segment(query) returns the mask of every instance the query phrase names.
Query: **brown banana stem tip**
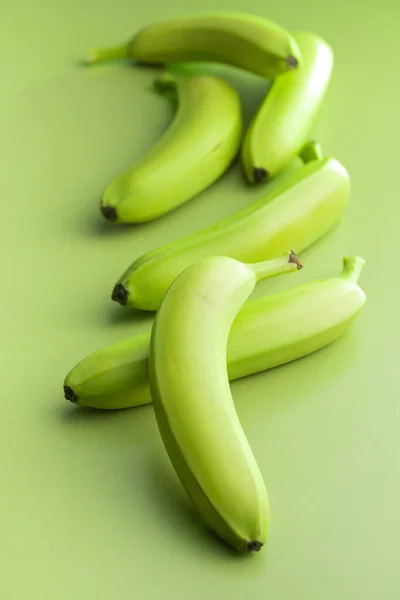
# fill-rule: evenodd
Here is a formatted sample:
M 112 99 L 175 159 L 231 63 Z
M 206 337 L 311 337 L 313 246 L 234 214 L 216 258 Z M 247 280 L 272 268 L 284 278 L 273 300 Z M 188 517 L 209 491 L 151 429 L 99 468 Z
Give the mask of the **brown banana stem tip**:
M 303 266 L 296 255 L 292 249 L 289 254 L 289 258 L 288 262 L 296 264 L 298 269 L 299 270 L 303 268 Z

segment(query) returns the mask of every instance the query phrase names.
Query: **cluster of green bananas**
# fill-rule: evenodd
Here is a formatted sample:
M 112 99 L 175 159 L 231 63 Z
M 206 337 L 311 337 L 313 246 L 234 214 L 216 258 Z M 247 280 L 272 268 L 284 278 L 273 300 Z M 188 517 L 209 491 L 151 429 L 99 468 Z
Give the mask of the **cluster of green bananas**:
M 217 13 L 173 20 L 148 26 L 123 46 L 90 52 L 87 63 L 130 57 L 143 64 L 200 61 L 223 62 L 275 80 L 243 138 L 240 100 L 234 88 L 215 76 L 198 75 L 180 79 L 168 73 L 156 79 L 158 89 L 174 91 L 178 98 L 177 116 L 163 137 L 138 164 L 115 178 L 104 192 L 100 212 L 111 222 L 139 223 L 157 218 L 198 194 L 223 175 L 240 150 L 245 175 L 252 184 L 267 181 L 284 169 L 296 154 L 302 161 L 301 167 L 251 205 L 219 223 L 150 252 L 134 261 L 115 285 L 111 298 L 123 305 L 157 312 L 152 326 L 147 332 L 100 350 L 82 360 L 65 376 L 64 396 L 75 404 L 100 409 L 124 409 L 152 402 L 166 450 L 183 485 L 204 521 L 224 540 L 239 551 L 259 550 L 267 539 L 269 527 L 269 502 L 264 482 L 235 410 L 228 381 L 290 362 L 323 348 L 345 333 L 365 303 L 365 295 L 357 282 L 365 260 L 356 256 L 344 258 L 341 276 L 315 281 L 247 302 L 258 280 L 301 269 L 302 265 L 291 247 L 300 252 L 322 237 L 339 219 L 350 195 L 348 171 L 334 158 L 323 157 L 318 143 L 306 141 L 310 127 L 324 95 L 332 72 L 333 56 L 330 47 L 314 33 L 290 33 L 262 17 L 235 13 Z

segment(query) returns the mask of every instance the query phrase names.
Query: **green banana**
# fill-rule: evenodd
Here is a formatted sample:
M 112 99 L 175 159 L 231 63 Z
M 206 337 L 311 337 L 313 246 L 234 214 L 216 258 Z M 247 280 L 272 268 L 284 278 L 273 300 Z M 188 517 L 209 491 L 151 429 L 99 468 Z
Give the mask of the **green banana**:
M 357 283 L 365 261 L 362 257 L 352 256 L 343 258 L 343 267 L 341 276 L 316 280 L 278 293 L 262 297 L 245 304 L 235 321 L 230 339 L 228 358 L 230 378 L 236 379 L 301 358 L 326 346 L 345 334 L 364 305 L 366 300 L 365 293 Z M 253 313 L 256 308 L 260 319 L 254 319 Z
M 294 35 L 302 54 L 302 67 L 296 70 L 276 78 L 270 90 L 247 130 L 242 146 L 241 159 L 247 178 L 252 182 L 261 182 L 276 175 L 286 166 L 305 141 L 314 118 L 320 106 L 329 82 L 333 65 L 333 54 L 331 48 L 319 37 L 313 33 L 299 32 Z
M 239 551 L 259 550 L 267 539 L 269 523 L 268 497 L 261 474 L 236 414 L 230 390 L 226 364 L 226 355 L 228 335 L 235 316 L 260 279 L 298 268 L 290 256 L 252 265 L 247 265 L 226 256 L 208 257 L 190 266 L 174 281 L 164 298 L 153 324 L 149 355 L 149 382 L 156 418 L 165 447 L 182 484 L 204 520 L 220 537 Z
M 361 257 L 350 257 L 343 260 L 344 266 L 340 277 L 317 280 L 282 292 L 247 301 L 239 312 L 233 324 L 229 335 L 227 352 L 228 377 L 232 380 L 281 365 L 307 355 L 331 343 L 345 333 L 364 305 L 365 295 L 357 283 L 364 261 Z M 64 392 L 67 399 L 79 405 L 100 409 L 123 409 L 137 406 L 151 402 L 148 384 L 148 356 L 151 331 L 150 326 L 148 331 L 99 350 L 84 358 L 69 372 L 64 381 Z
M 225 11 L 173 19 L 150 25 L 142 29 L 126 44 L 112 48 L 98 49 L 90 51 L 86 59 L 87 64 L 122 58 L 132 58 L 144 64 L 176 62 L 209 61 L 224 63 L 241 68 L 265 77 L 272 77 L 297 67 L 301 59 L 297 44 L 290 33 L 275 23 L 255 15 Z
M 140 223 L 154 219 L 170 211 L 199 193 L 210 185 L 228 169 L 239 149 L 242 132 L 242 123 L 240 99 L 236 91 L 229 85 L 217 77 L 207 76 L 195 76 L 179 82 L 169 73 L 155 80 L 158 88 L 178 91 L 178 110 L 173 123 L 158 142 L 136 165 L 114 178 L 105 191 L 101 203 L 101 211 L 104 217 L 113 222 Z
M 207 228 L 154 250 L 137 259 L 126 271 L 114 287 L 112 299 L 122 304 L 145 310 L 156 310 L 169 286 L 184 269 L 200 258 L 215 255 L 225 255 L 246 262 L 254 262 L 280 256 L 287 247 L 293 246 L 295 252 L 300 252 L 312 244 L 327 232 L 340 218 L 349 194 L 349 180 L 347 172 L 341 164 L 332 158 L 325 158 L 307 163 L 275 189 L 239 212 Z

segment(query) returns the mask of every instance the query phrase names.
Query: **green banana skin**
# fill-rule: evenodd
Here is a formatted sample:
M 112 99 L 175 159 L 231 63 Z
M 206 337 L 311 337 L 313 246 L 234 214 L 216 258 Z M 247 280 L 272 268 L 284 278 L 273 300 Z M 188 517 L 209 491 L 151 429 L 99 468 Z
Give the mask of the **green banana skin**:
M 153 24 L 142 29 L 128 43 L 118 47 L 92 50 L 86 58 L 86 65 L 121 58 L 132 58 L 143 64 L 159 64 L 171 62 L 204 61 L 219 62 L 241 68 L 265 77 L 272 77 L 297 67 L 302 58 L 296 42 L 290 33 L 275 23 L 259 16 L 225 11 L 173 19 Z
M 157 309 L 169 286 L 181 272 L 195 261 L 207 256 L 224 255 L 249 263 L 278 257 L 290 246 L 298 253 L 310 246 L 331 229 L 339 219 L 348 200 L 350 187 L 348 173 L 340 163 L 331 157 L 307 163 L 275 189 L 252 204 L 231 216 L 207 228 L 154 250 L 135 260 L 118 281 L 112 293 L 112 299 L 123 305 L 151 311 Z
M 276 367 L 305 356 L 326 346 L 345 334 L 365 303 L 365 294 L 357 283 L 364 261 L 361 257 L 348 257 L 343 259 L 343 271 L 339 277 L 318 280 L 274 294 L 247 301 L 240 310 L 233 324 L 229 335 L 227 351 L 227 364 L 229 379 L 233 380 Z M 100 409 L 125 409 L 149 403 L 151 399 L 148 383 L 148 358 L 151 328 L 144 333 L 122 341 L 92 353 L 77 364 L 65 378 L 64 387 L 66 398 L 80 405 Z
M 155 414 L 163 442 L 178 476 L 204 521 L 225 541 L 239 551 L 259 550 L 267 539 L 269 524 L 269 506 L 267 493 L 261 474 L 236 414 L 230 390 L 226 362 L 227 340 L 232 323 L 238 311 L 260 279 L 298 268 L 290 254 L 282 258 L 253 265 L 246 265 L 233 259 L 221 256 L 205 258 L 190 266 L 174 281 L 164 298 L 153 325 L 149 353 L 149 381 Z
M 302 56 L 302 67 L 296 70 L 276 78 L 269 92 L 249 126 L 242 145 L 241 158 L 246 176 L 250 182 L 257 183 L 273 177 L 285 168 L 307 138 L 310 128 L 323 99 L 330 79 L 333 66 L 333 52 L 326 42 L 315 34 L 306 32 L 299 32 L 294 34 Z
M 113 179 L 105 191 L 101 201 L 101 211 L 104 217 L 110 221 L 118 223 L 141 223 L 157 218 L 174 209 L 201 192 L 218 179 L 228 169 L 239 150 L 242 133 L 242 120 L 240 100 L 236 91 L 228 84 L 216 77 L 208 76 L 197 76 L 178 81 L 170 73 L 156 79 L 156 85 L 163 90 L 176 90 L 178 97 L 178 109 L 174 121 L 159 141 L 138 163 Z
M 321 279 L 274 294 L 262 297 L 245 304 L 235 320 L 229 340 L 228 351 L 228 366 L 230 379 L 236 379 L 281 365 L 306 356 L 330 344 L 345 334 L 363 307 L 366 301 L 365 293 L 357 283 L 365 262 L 363 258 L 356 256 L 343 258 L 343 270 L 339 277 Z M 256 310 L 257 318 L 253 318 Z

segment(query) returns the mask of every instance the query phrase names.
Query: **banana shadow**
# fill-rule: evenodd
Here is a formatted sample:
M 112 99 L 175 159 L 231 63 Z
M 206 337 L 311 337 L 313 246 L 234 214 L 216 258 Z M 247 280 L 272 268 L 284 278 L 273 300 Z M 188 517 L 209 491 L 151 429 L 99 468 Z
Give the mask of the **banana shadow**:
M 176 475 L 165 451 L 160 438 L 151 405 L 147 405 L 130 410 L 102 411 L 70 405 L 65 405 L 55 412 L 56 419 L 62 426 L 73 427 L 74 436 L 87 436 L 88 426 L 94 422 L 102 429 L 103 442 L 113 448 L 119 444 L 122 452 L 133 439 L 132 450 L 134 452 L 134 445 L 147 447 L 152 446 L 153 450 L 149 452 L 145 448 L 143 452 L 143 461 L 138 475 L 138 464 L 135 460 L 136 479 L 130 485 L 126 484 L 130 477 L 129 471 L 122 489 L 132 491 L 133 501 L 136 500 L 138 480 L 140 480 L 140 494 L 145 497 L 153 520 L 159 521 L 161 528 L 171 530 L 171 536 L 179 537 L 179 543 L 189 552 L 192 548 L 198 556 L 200 546 L 202 558 L 208 562 L 218 558 L 226 561 L 234 566 L 237 562 L 250 561 L 250 574 L 265 569 L 268 547 L 263 548 L 260 553 L 241 554 L 233 549 L 206 527 L 182 487 Z M 104 421 L 108 421 L 107 428 Z
M 119 445 L 122 453 L 127 444 L 132 444 L 132 451 L 141 451 L 145 458 L 139 474 L 141 493 L 145 496 L 151 510 L 152 518 L 160 523 L 161 528 L 171 530 L 171 536 L 179 537 L 180 544 L 189 551 L 194 548 L 197 555 L 201 553 L 203 559 L 208 561 L 223 560 L 234 567 L 239 559 L 241 565 L 247 565 L 242 575 L 252 577 L 268 566 L 268 543 L 259 554 L 241 555 L 224 543 L 204 525 L 180 484 L 164 449 L 157 428 L 152 408 L 148 405 L 129 410 L 101 411 L 65 405 L 57 411 L 57 417 L 63 425 L 71 426 L 75 431 L 74 435 L 87 436 L 87 425 L 94 421 L 101 427 L 105 443 L 116 449 Z M 294 402 L 307 402 L 307 397 L 314 396 L 316 389 L 320 395 L 337 380 L 343 378 L 354 365 L 361 342 L 355 331 L 351 331 L 342 339 L 313 354 L 288 364 L 257 375 L 247 377 L 232 384 L 233 395 L 239 415 L 246 430 L 246 422 L 257 420 L 272 419 L 275 413 L 290 409 Z M 124 490 L 132 490 L 133 498 L 137 492 L 137 477 L 130 485 L 124 486 Z M 301 379 L 301 393 L 293 394 L 293 383 Z M 260 398 L 260 380 L 265 377 L 262 395 L 268 392 L 267 400 Z M 331 370 L 331 363 L 335 363 L 335 369 Z M 149 453 L 149 444 L 153 448 Z
M 82 428 L 82 435 L 85 435 L 86 427 L 93 423 L 99 427 L 107 427 L 103 430 L 103 434 L 107 439 L 108 444 L 125 446 L 131 440 L 138 440 L 145 445 L 148 445 L 151 430 L 155 428 L 154 413 L 151 404 L 146 404 L 131 409 L 101 410 L 88 407 L 75 405 L 65 400 L 63 405 L 61 399 L 57 407 L 54 411 L 54 419 L 63 426 L 70 427 L 78 431 Z
M 123 410 L 115 410 L 111 411 L 94 409 L 89 407 L 76 405 L 66 400 L 65 401 L 64 405 L 58 407 L 56 413 L 56 418 L 67 424 L 79 424 L 88 422 L 101 421 L 105 419 L 119 419 Z
M 100 204 L 98 200 L 97 210 L 93 209 L 88 216 L 87 229 L 88 232 L 96 236 L 111 236 L 109 237 L 118 236 L 119 238 L 122 236 L 131 237 L 134 233 L 138 226 L 134 224 L 130 224 L 120 223 L 116 224 L 106 220 L 101 214 L 99 208 Z
M 106 318 L 108 324 L 113 325 L 125 324 L 132 325 L 141 324 L 145 329 L 148 325 L 149 329 L 153 322 L 156 312 L 143 311 L 133 308 L 122 307 L 114 301 L 109 309 Z
M 236 408 L 244 426 L 246 421 L 252 422 L 256 419 L 267 422 L 274 414 L 290 410 L 294 403 L 315 402 L 316 393 L 321 396 L 338 382 L 347 377 L 357 362 L 357 358 L 361 351 L 362 342 L 357 333 L 357 322 L 346 335 L 325 347 L 313 353 L 286 364 L 234 381 L 232 387 L 232 392 Z
M 178 535 L 182 543 L 188 550 L 192 547 L 196 547 L 196 554 L 198 554 L 200 544 L 202 548 L 202 555 L 212 562 L 216 557 L 236 565 L 238 561 L 251 561 L 253 569 L 264 570 L 266 566 L 267 547 L 263 548 L 257 557 L 260 560 L 255 560 L 255 553 L 241 554 L 227 544 L 205 525 L 180 483 L 170 463 L 166 454 L 153 452 L 146 466 L 147 475 L 142 481 L 146 488 L 146 492 L 149 496 L 149 502 L 151 501 L 153 517 L 160 520 L 164 527 L 168 526 L 174 536 Z

